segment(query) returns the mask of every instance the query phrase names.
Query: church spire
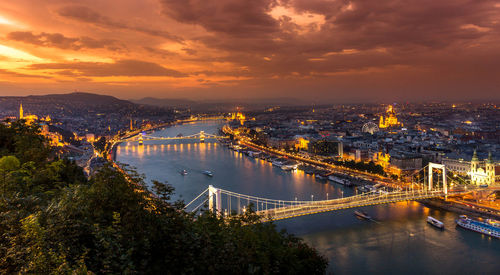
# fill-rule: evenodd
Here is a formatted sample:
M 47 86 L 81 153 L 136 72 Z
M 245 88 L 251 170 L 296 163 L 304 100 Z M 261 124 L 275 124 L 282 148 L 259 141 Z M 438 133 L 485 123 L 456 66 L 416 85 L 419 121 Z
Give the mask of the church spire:
M 19 113 L 19 119 L 23 119 L 24 116 L 22 103 L 20 104 Z
M 473 154 L 472 161 L 478 161 L 479 159 L 478 158 L 476 149 L 475 149 Z
M 491 151 L 488 153 L 488 156 L 487 163 L 493 163 L 493 161 Z

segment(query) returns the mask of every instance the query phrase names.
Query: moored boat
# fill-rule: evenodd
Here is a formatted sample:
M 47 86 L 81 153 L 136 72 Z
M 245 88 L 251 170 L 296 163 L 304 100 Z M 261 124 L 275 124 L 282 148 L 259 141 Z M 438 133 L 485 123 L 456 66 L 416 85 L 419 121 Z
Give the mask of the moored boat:
M 444 229 L 444 223 L 430 216 L 427 217 L 427 222 L 432 225 L 440 229 Z
M 331 181 L 341 184 L 345 186 L 351 186 L 352 184 L 350 180 L 341 178 L 331 175 L 327 178 Z
M 295 162 L 285 162 L 287 163 L 283 163 L 281 167 L 282 170 L 296 170 L 298 166 L 299 165 Z
M 321 174 L 316 174 L 315 177 L 320 180 L 325 180 L 327 177 L 325 175 Z
M 474 231 L 479 233 L 497 238 L 500 238 L 500 227 L 499 227 L 494 224 L 489 223 L 485 222 L 482 222 L 468 218 L 466 215 L 460 215 L 456 222 L 460 227 Z

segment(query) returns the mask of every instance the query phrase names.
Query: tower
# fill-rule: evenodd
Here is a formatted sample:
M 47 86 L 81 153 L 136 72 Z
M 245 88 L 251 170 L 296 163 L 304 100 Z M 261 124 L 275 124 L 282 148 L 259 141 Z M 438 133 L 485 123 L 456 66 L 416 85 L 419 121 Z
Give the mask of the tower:
M 384 128 L 386 127 L 384 122 L 384 118 L 381 114 L 379 122 L 379 128 Z
M 19 119 L 23 119 L 24 115 L 23 110 L 22 103 L 20 104 L 19 113 Z
M 487 182 L 490 184 L 494 184 L 495 182 L 495 165 L 493 161 L 491 152 L 489 152 L 487 162 L 486 160 L 486 165 L 485 169 L 486 169 Z
M 470 173 L 472 174 L 476 173 L 478 168 L 479 162 L 479 160 L 477 156 L 477 152 L 478 151 L 474 150 L 473 156 L 471 160 L 471 169 Z

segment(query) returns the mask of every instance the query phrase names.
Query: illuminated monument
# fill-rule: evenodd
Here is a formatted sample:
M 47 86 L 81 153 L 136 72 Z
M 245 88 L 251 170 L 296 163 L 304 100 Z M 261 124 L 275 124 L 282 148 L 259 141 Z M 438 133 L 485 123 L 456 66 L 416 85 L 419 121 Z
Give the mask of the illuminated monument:
M 480 162 L 478 158 L 476 150 L 474 152 L 471 162 L 471 168 L 469 173 L 471 178 L 471 183 L 473 184 L 480 185 L 485 184 L 490 185 L 495 183 L 495 164 L 492 158 L 491 151 L 489 154 L 488 158 L 485 162 L 484 167 L 480 167 Z
M 24 113 L 22 103 L 20 104 L 19 113 L 19 119 L 21 119 L 25 120 L 27 124 L 33 124 L 37 119 L 38 121 L 38 116 L 34 115 L 24 115 Z
M 385 118 L 382 114 L 380 117 L 379 128 L 387 128 L 393 126 L 402 126 L 402 123 L 398 122 L 398 120 L 395 113 L 392 105 L 389 105 L 387 108 Z
M 238 113 L 232 113 L 230 118 L 228 119 L 231 120 L 239 120 L 241 125 L 243 125 L 246 119 L 245 115 L 240 112 L 236 112 Z

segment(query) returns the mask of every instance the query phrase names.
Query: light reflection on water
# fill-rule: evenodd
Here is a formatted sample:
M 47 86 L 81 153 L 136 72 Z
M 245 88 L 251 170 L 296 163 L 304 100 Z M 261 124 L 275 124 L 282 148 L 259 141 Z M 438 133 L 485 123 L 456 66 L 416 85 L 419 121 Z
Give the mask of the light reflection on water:
M 455 228 L 454 220 L 457 214 L 430 209 L 416 202 L 401 202 L 397 203 L 362 208 L 379 222 L 375 223 L 357 219 L 353 214 L 353 210 L 346 210 L 307 216 L 276 222 L 278 226 L 302 237 L 330 259 L 330 270 L 339 274 L 376 273 L 429 274 L 461 274 L 492 273 L 498 271 L 500 254 L 500 240 L 493 240 L 476 233 Z M 206 143 L 170 141 L 147 141 L 144 146 L 139 146 L 135 143 L 125 143 L 118 147 L 117 160 L 134 166 L 150 180 L 167 181 L 175 187 L 176 193 L 175 199 L 180 198 L 189 201 L 203 191 L 210 184 L 230 191 L 274 199 L 287 200 L 310 200 L 313 194 L 314 200 L 325 199 L 328 192 L 330 198 L 354 195 L 353 189 L 318 180 L 302 171 L 286 172 L 261 159 L 253 159 L 207 140 Z M 193 134 L 203 130 L 208 133 L 215 133 L 220 124 L 213 122 L 204 122 L 177 126 L 150 134 L 156 136 L 175 136 L 180 133 L 187 135 Z M 427 215 L 431 215 L 444 222 L 446 230 L 440 231 L 428 225 L 425 221 Z M 213 179 L 202 174 L 205 170 L 211 170 L 214 174 Z M 183 176 L 178 172 L 185 168 L 189 175 Z

